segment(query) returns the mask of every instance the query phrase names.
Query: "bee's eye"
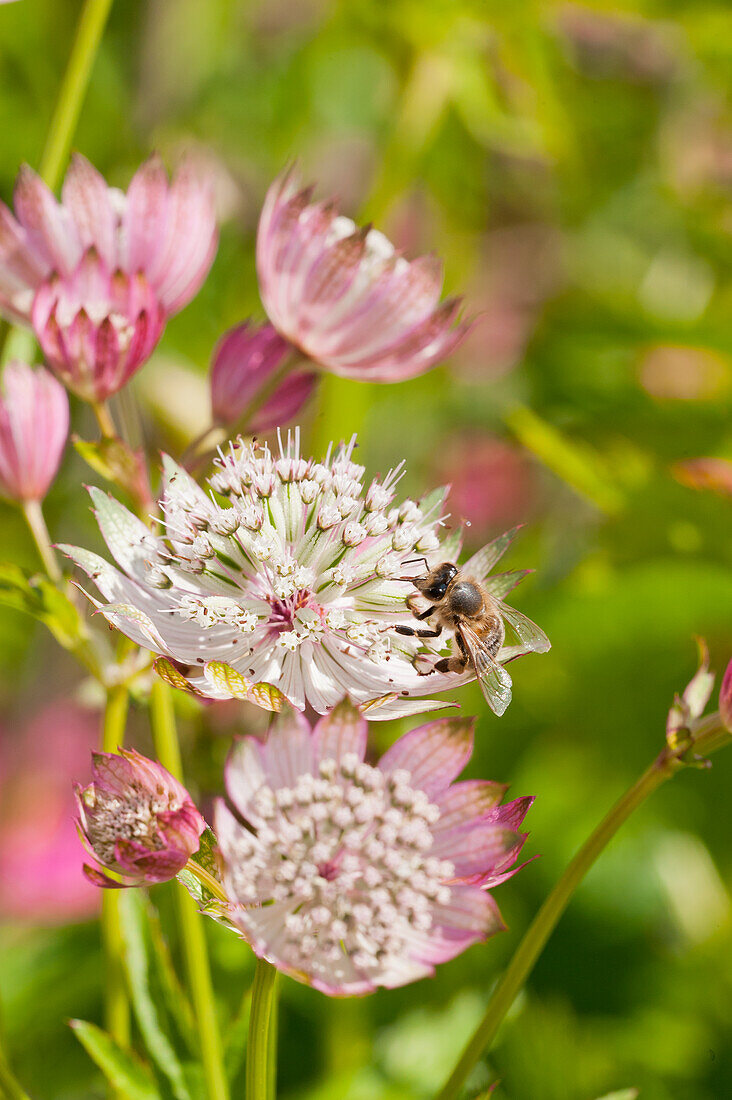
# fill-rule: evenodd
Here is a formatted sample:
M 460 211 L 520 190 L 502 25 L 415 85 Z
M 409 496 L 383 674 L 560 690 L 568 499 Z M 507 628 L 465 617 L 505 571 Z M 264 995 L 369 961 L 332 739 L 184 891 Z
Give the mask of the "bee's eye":
M 447 584 L 442 581 L 431 586 L 424 591 L 424 595 L 428 598 L 435 601 L 442 599 L 447 591 Z

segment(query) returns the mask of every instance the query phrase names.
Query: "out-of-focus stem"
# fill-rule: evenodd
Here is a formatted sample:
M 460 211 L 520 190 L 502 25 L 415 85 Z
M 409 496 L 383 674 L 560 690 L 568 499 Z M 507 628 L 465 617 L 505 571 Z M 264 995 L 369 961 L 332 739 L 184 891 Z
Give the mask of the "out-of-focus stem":
M 229 1100 L 228 1084 L 225 1072 L 223 1050 L 216 1013 L 215 1003 L 203 923 L 193 900 L 183 886 L 176 884 L 176 899 L 183 951 L 185 956 L 200 1042 L 200 1047 L 208 1100 Z M 151 689 L 151 719 L 154 743 L 159 761 L 179 780 L 183 779 L 181 757 L 172 699 L 171 690 L 164 682 L 157 680 Z
M 63 584 L 63 576 L 55 556 L 48 531 L 42 511 L 40 500 L 24 501 L 22 507 L 23 513 L 47 573 L 57 586 Z
M 276 1008 L 276 989 L 277 969 L 263 958 L 258 958 L 253 985 L 247 1049 L 246 1078 L 246 1100 L 275 1100 L 275 1083 L 276 1051 L 271 1050 L 276 1042 L 276 1026 L 274 1019 Z
M 125 971 L 123 959 L 124 947 L 119 908 L 120 897 L 116 890 L 103 890 L 101 923 L 105 962 L 105 1025 L 112 1037 L 124 1048 L 130 1045 L 130 1008 L 125 985 Z M 114 752 L 123 745 L 128 711 L 129 698 L 126 686 L 115 686 L 109 690 L 103 718 L 102 739 L 102 751 Z
M 525 934 L 505 972 L 495 989 L 484 1017 L 464 1051 L 448 1081 L 435 1100 L 456 1100 L 476 1062 L 489 1047 L 516 997 L 528 978 L 544 947 L 580 883 L 624 822 L 656 789 L 685 765 L 687 753 L 693 753 L 689 763 L 732 742 L 732 734 L 722 726 L 719 714 L 713 714 L 699 723 L 686 754 L 666 747 L 654 762 L 614 805 L 573 859 L 541 907 Z
M 112 0 L 85 0 L 68 63 L 59 92 L 40 164 L 39 173 L 52 190 L 56 189 L 66 162 L 88 84 L 93 64 L 112 5 Z
M 115 426 L 110 412 L 106 402 L 93 402 L 92 407 L 101 431 L 103 438 L 112 439 L 117 437 Z
M 93 64 L 112 4 L 112 0 L 85 0 L 77 27 L 75 38 L 55 105 L 39 167 L 39 174 L 52 190 L 56 189 L 66 162 L 88 84 Z M 29 361 L 33 358 L 35 343 L 33 335 L 24 329 L 11 327 L 3 345 L 2 364 L 13 358 Z

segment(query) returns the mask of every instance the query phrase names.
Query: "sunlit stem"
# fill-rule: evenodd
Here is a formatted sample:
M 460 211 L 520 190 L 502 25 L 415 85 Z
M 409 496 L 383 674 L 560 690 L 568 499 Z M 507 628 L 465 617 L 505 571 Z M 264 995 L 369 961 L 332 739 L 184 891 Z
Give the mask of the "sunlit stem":
M 130 1010 L 125 981 L 124 950 L 119 904 L 120 896 L 116 889 L 103 890 L 102 901 L 101 928 L 105 962 L 105 1027 L 121 1047 L 128 1047 L 130 1040 Z M 103 717 L 102 736 L 102 751 L 115 753 L 124 743 L 129 701 L 127 687 L 115 686 L 109 690 Z
M 41 159 L 39 173 L 52 190 L 56 190 L 69 154 L 71 143 L 89 81 L 93 64 L 112 5 L 112 0 L 85 0 L 68 63 L 57 99 L 46 142 Z
M 177 911 L 183 951 L 185 957 L 195 1015 L 198 1029 L 207 1100 L 228 1100 L 229 1092 L 224 1065 L 223 1050 L 217 1017 L 203 922 L 194 901 L 182 885 L 175 883 Z M 171 689 L 162 680 L 156 680 L 151 689 L 151 719 L 154 744 L 159 761 L 179 780 L 183 779 L 181 756 L 174 713 Z
M 624 822 L 653 792 L 687 763 L 695 763 L 732 741 L 732 734 L 723 727 L 717 713 L 698 723 L 691 745 L 684 753 L 667 747 L 612 808 L 575 856 L 543 904 L 526 932 L 509 965 L 494 991 L 484 1017 L 436 1100 L 456 1100 L 473 1068 L 481 1056 L 490 1046 L 515 999 L 527 980 L 544 947 L 580 883 Z
M 40 502 L 36 500 L 22 502 L 22 510 L 44 566 L 49 577 L 58 585 L 63 584 L 63 576 L 53 550 L 48 530 L 44 519 Z
M 57 188 L 66 163 L 96 55 L 112 4 L 112 0 L 85 0 L 77 27 L 75 38 L 55 105 L 39 167 L 39 174 L 53 191 Z M 35 343 L 32 334 L 22 329 L 12 327 L 4 343 L 2 364 L 13 358 L 30 361 L 34 353 Z
M 30 1098 L 13 1074 L 5 1059 L 2 1049 L 0 1049 L 0 1095 L 5 1100 L 30 1100 Z
M 258 958 L 253 985 L 247 1051 L 246 1076 L 246 1100 L 274 1100 L 275 1094 L 276 1044 L 276 993 L 277 969 L 263 958 Z
M 113 439 L 117 437 L 117 432 L 110 412 L 106 402 L 93 402 L 92 407 L 101 431 L 103 438 L 109 439 Z

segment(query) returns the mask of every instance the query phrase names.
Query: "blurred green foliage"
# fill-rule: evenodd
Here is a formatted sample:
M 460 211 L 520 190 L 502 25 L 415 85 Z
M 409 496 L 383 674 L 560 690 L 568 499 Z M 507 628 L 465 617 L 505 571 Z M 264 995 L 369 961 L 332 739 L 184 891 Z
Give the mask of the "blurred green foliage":
M 315 450 L 358 429 L 364 462 L 374 471 L 408 458 L 407 490 L 418 495 L 437 481 L 461 479 L 446 459 L 455 441 L 488 436 L 515 443 L 526 452 L 532 489 L 527 528 L 510 565 L 537 567 L 518 602 L 553 638 L 552 653 L 515 664 L 515 698 L 504 719 L 492 718 L 473 687 L 460 693 L 463 710 L 481 715 L 471 774 L 511 781 L 514 793 L 538 796 L 529 816 L 533 863 L 499 892 L 510 932 L 440 968 L 434 981 L 341 1004 L 290 983 L 283 985 L 280 1062 L 281 1095 L 306 1100 L 420 1099 L 435 1093 L 482 1011 L 495 979 L 543 896 L 601 814 L 661 746 L 666 709 L 694 670 L 693 633 L 706 636 L 720 671 L 732 651 L 731 499 L 682 486 L 670 473 L 673 463 L 703 454 L 731 458 L 732 39 L 725 0 L 643 0 L 627 5 L 428 0 L 117 0 L 74 142 L 112 181 L 124 187 L 137 164 L 155 147 L 170 161 L 192 144 L 216 171 L 223 227 L 215 268 L 195 301 L 170 323 L 158 353 L 136 380 L 133 430 L 151 446 L 177 447 L 195 428 L 189 409 L 205 405 L 203 380 L 213 345 L 225 327 L 259 313 L 253 251 L 258 210 L 271 177 L 293 157 L 324 194 L 339 192 L 346 212 L 377 221 L 410 254 L 432 248 L 445 258 L 447 285 L 481 321 L 453 362 L 410 384 L 376 387 L 325 378 L 304 426 Z M 710 773 L 685 772 L 638 813 L 582 887 L 470 1089 L 474 1097 L 499 1078 L 495 1100 L 587 1100 L 637 1087 L 641 1100 L 717 1100 L 732 1093 L 732 841 L 724 823 L 732 765 L 722 754 Z M 95 924 L 36 929 L 7 923 L 0 931 L 0 972 L 4 1025 L 19 1076 L 34 1098 L 73 1100 L 103 1095 L 103 1080 L 66 1025 L 66 1018 L 100 1019 L 100 952 Z M 70 0 L 21 0 L 0 8 L 0 194 L 8 201 L 19 162 L 37 163 L 80 5 Z M 39 700 L 76 691 L 80 675 L 31 620 L 3 607 L 0 611 L 0 691 L 7 737 Z M 230 724 L 182 699 L 189 768 L 205 797 L 218 791 L 228 735 L 259 718 L 244 705 Z M 45 510 L 54 539 L 101 547 L 78 483 L 89 475 L 71 451 Z M 235 1018 L 252 977 L 251 955 L 229 932 L 208 926 L 223 1020 Z M 33 549 L 16 512 L 1 505 L 2 558 L 34 569 Z M 74 428 L 84 437 L 94 433 L 84 410 L 76 407 Z M 161 887 L 152 896 L 165 915 L 171 900 Z M 385 745 L 397 730 L 379 725 L 374 737 Z

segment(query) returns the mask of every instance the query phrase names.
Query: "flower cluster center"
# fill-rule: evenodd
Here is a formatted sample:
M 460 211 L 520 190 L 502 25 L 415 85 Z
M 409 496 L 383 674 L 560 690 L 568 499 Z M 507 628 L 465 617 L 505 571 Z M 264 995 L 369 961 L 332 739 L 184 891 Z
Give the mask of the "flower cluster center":
M 433 829 L 440 812 L 423 791 L 410 786 L 410 773 L 400 769 L 388 775 L 348 753 L 339 764 L 331 758 L 321 762 L 317 774 L 302 774 L 292 787 L 260 787 L 253 800 L 256 834 L 240 833 L 238 859 L 229 869 L 235 894 L 242 903 L 276 907 L 285 925 L 284 955 L 289 966 L 334 979 L 352 977 L 353 968 L 365 975 L 380 969 L 404 953 L 408 940 L 432 927 L 434 906 L 449 901 L 453 864 L 430 855 L 433 844 Z
M 155 793 L 132 781 L 128 786 L 124 799 L 113 793 L 97 789 L 89 790 L 84 793 L 88 813 L 87 834 L 95 853 L 103 864 L 110 865 L 115 863 L 115 845 L 118 840 L 131 840 L 139 842 L 152 850 L 159 850 L 164 846 L 158 831 L 158 814 L 180 809 L 180 802 L 172 795 L 161 788 Z

